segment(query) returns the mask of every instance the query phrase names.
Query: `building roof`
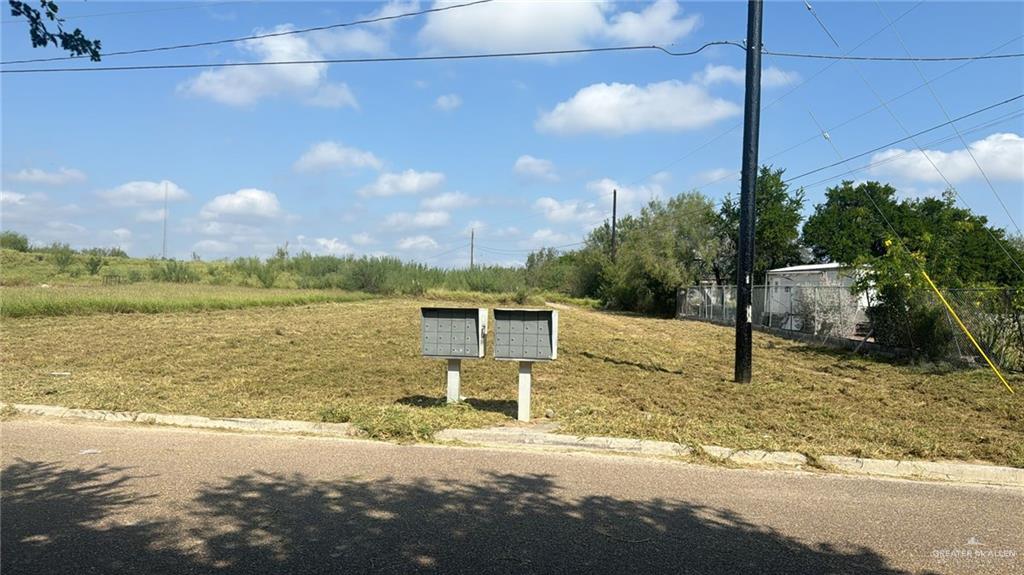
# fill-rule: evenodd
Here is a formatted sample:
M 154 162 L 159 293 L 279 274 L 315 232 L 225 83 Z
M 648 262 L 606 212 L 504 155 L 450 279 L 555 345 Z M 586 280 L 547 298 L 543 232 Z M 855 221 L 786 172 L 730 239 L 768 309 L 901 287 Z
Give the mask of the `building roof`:
M 818 272 L 842 269 L 849 267 L 842 264 L 833 262 L 832 263 L 800 265 L 773 269 L 768 271 L 767 274 L 786 273 Z

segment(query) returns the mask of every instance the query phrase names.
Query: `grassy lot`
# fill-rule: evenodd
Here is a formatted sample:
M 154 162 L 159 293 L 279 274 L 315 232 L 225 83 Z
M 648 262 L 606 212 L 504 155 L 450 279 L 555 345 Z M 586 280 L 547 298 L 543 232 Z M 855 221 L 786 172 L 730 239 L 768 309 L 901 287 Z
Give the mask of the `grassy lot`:
M 491 359 L 464 362 L 462 393 L 471 398 L 465 406 L 444 406 L 444 362 L 419 357 L 419 307 L 425 300 L 396 298 L 282 307 L 264 307 L 195 313 L 125 314 L 5 318 L 1 335 L 0 381 L 5 401 L 55 404 L 78 407 L 208 415 L 351 421 L 380 438 L 426 438 L 442 427 L 510 423 L 515 415 L 516 365 Z M 633 317 L 574 307 L 562 310 L 559 360 L 534 367 L 534 416 L 553 409 L 563 431 L 583 435 L 612 435 L 707 443 L 743 448 L 787 449 L 816 454 L 979 460 L 1024 467 L 1024 394 L 1010 395 L 986 370 L 944 372 L 890 364 L 823 350 L 755 333 L 755 385 L 732 384 L 732 332 L 727 328 L 701 323 Z M 1011 378 L 1017 388 L 1024 383 L 1019 373 Z
M 163 283 L 103 286 L 89 285 L 70 285 L 45 288 L 33 287 L 0 287 L 0 317 L 11 318 L 33 316 L 87 315 L 101 313 L 153 313 L 235 309 L 251 307 L 297 305 L 328 302 L 345 302 L 372 298 L 369 294 L 331 290 L 270 289 Z

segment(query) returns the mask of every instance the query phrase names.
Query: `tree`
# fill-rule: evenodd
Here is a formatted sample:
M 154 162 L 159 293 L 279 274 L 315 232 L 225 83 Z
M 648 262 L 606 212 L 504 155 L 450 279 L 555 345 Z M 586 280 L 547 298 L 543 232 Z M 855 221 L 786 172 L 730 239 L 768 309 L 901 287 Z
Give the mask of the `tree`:
M 9 249 L 22 252 L 25 252 L 29 251 L 29 242 L 26 236 L 13 231 L 6 231 L 0 232 L 0 248 Z
M 880 213 L 891 222 L 895 220 L 899 207 L 895 199 L 896 191 L 892 186 L 871 181 L 855 185 L 852 181 L 843 181 L 840 185 L 826 189 L 826 203 L 816 205 L 814 213 L 809 217 L 803 228 L 803 243 L 811 249 L 816 260 L 822 262 L 828 261 L 851 264 L 863 257 L 870 255 L 875 242 L 891 235 Z
M 602 271 L 601 298 L 611 307 L 668 316 L 674 312 L 677 287 L 694 283 L 699 279 L 703 262 L 716 260 L 719 244 L 716 234 L 714 203 L 704 195 L 695 191 L 676 196 L 663 203 L 657 200 L 650 202 L 622 236 L 615 261 L 606 265 Z
M 874 249 L 878 242 L 886 240 L 916 256 L 917 260 L 935 281 L 944 287 L 974 286 L 983 284 L 1018 285 L 1024 281 L 1024 275 L 1013 261 L 1024 265 L 1024 252 L 1008 241 L 1003 230 L 989 226 L 986 218 L 956 206 L 955 195 L 949 190 L 940 198 L 906 199 L 897 203 L 895 187 L 875 182 L 868 182 L 855 185 L 848 181 L 826 191 L 826 202 L 817 206 L 803 228 L 803 240 L 819 261 L 830 261 L 853 265 L 880 263 Z M 915 264 L 908 272 L 917 273 Z
M 804 192 L 802 188 L 791 193 L 783 178 L 784 170 L 761 165 L 756 184 L 755 209 L 755 243 L 754 284 L 763 283 L 767 270 L 801 263 L 800 224 L 803 218 L 801 214 L 804 203 Z M 723 247 L 716 259 L 712 264 L 718 283 L 735 283 L 740 214 L 739 202 L 730 195 L 722 203 L 716 229 L 722 239 Z
M 63 27 L 64 19 L 58 18 L 59 6 L 51 0 L 40 0 L 41 11 L 31 7 L 28 3 L 17 0 L 9 0 L 12 16 L 16 17 L 23 16 L 27 19 L 33 47 L 45 47 L 51 44 L 58 46 L 76 56 L 82 56 L 88 54 L 92 61 L 101 61 L 101 40 L 88 40 L 80 29 L 75 28 L 73 32 L 66 32 Z M 53 22 L 56 26 L 56 32 L 51 31 L 47 26 L 45 20 Z

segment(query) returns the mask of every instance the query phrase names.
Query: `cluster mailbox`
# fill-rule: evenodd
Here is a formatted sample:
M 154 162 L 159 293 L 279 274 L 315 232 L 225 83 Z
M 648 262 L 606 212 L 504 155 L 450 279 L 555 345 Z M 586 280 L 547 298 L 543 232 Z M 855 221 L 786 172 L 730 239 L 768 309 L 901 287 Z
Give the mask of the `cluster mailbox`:
M 534 361 L 545 361 L 557 359 L 558 311 L 543 309 L 494 309 L 495 329 L 494 358 L 501 360 Z
M 452 403 L 460 401 L 461 359 L 484 358 L 488 313 L 486 308 L 421 308 L 421 351 L 424 356 L 442 359 L 447 359 L 447 402 Z
M 422 341 L 422 355 L 431 357 L 455 359 L 476 358 L 483 358 L 485 353 L 485 338 L 487 330 L 488 309 L 480 308 L 422 308 Z
M 549 361 L 557 358 L 558 327 L 558 311 L 545 309 L 494 309 L 495 330 L 494 359 L 519 362 L 518 420 L 529 421 L 532 374 L 532 363 L 540 361 Z M 447 402 L 459 402 L 461 359 L 484 358 L 487 329 L 488 311 L 482 308 L 443 308 L 421 307 L 421 350 L 423 356 L 447 360 Z

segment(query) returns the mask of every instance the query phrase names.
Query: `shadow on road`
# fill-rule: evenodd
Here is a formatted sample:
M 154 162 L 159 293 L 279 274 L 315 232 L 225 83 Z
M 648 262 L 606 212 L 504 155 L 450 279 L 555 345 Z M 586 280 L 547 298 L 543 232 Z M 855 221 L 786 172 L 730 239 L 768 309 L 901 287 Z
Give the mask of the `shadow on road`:
M 161 510 L 174 515 L 151 521 L 131 520 L 155 495 L 135 495 L 129 470 L 110 467 L 73 468 L 19 460 L 3 470 L 2 572 L 6 573 L 361 573 L 365 572 L 512 573 L 896 573 L 881 556 L 867 548 L 838 549 L 827 545 L 810 545 L 753 524 L 726 509 L 715 509 L 666 500 L 633 501 L 597 496 L 565 501 L 551 476 L 486 474 L 473 484 L 422 480 L 413 482 L 344 480 L 326 481 L 260 472 L 219 480 L 175 501 L 173 493 L 162 494 Z

